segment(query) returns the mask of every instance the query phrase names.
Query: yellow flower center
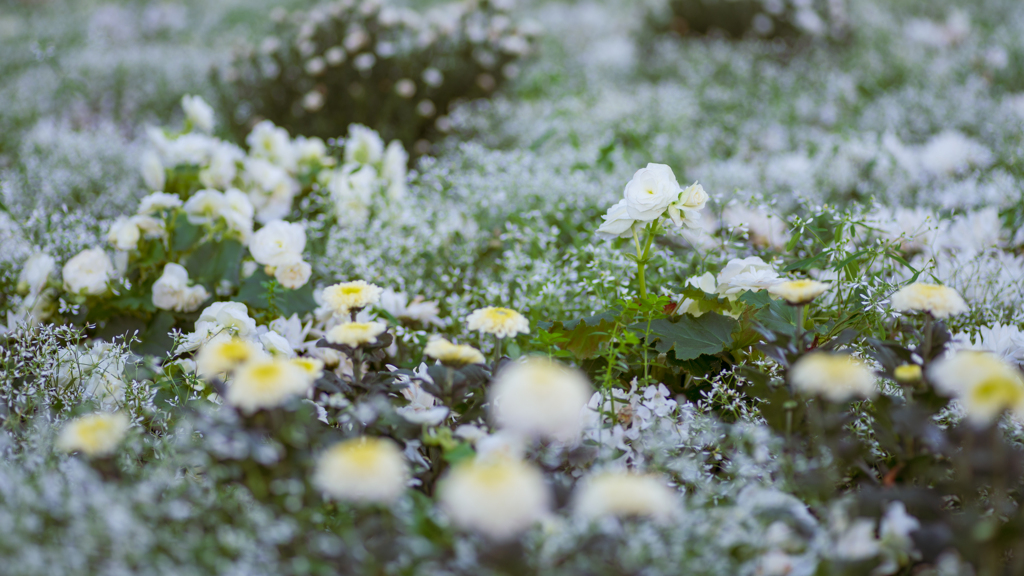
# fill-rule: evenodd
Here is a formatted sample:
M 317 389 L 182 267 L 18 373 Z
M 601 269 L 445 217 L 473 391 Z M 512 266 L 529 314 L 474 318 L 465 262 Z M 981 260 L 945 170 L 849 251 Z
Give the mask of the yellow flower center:
M 921 379 L 922 371 L 920 366 L 913 364 L 904 364 L 897 367 L 894 371 L 894 375 L 897 381 L 904 382 L 915 382 Z
M 344 286 L 340 288 L 342 294 L 347 296 L 358 295 L 363 291 L 362 287 L 356 286 Z
M 1005 408 L 1019 404 L 1024 398 L 1024 392 L 1017 382 L 1009 378 L 994 376 L 983 381 L 974 387 L 971 392 L 972 399 L 979 404 L 993 405 Z
M 220 355 L 226 360 L 233 363 L 242 363 L 250 357 L 252 350 L 247 344 L 241 341 L 232 341 L 222 344 L 219 348 Z
M 503 320 L 512 316 L 513 312 L 509 309 L 505 308 L 494 308 L 488 311 L 488 316 L 493 320 Z

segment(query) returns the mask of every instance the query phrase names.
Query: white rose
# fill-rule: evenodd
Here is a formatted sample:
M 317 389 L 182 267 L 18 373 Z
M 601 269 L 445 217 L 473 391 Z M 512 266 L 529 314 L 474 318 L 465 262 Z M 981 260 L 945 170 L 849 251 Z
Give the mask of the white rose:
M 183 203 L 179 196 L 175 194 L 160 192 L 154 192 L 143 198 L 140 203 L 137 214 L 142 215 L 151 215 L 162 210 L 181 207 Z
M 37 252 L 27 259 L 19 275 L 18 282 L 18 287 L 32 294 L 38 294 L 45 286 L 56 264 L 55 258 L 44 252 Z
M 196 332 L 206 331 L 211 333 L 227 330 L 242 338 L 246 338 L 255 335 L 257 331 L 255 321 L 248 316 L 246 304 L 235 302 L 217 302 L 204 309 L 196 323 Z
M 349 137 L 345 140 L 344 157 L 346 163 L 377 164 L 383 159 L 384 151 L 384 143 L 377 132 L 363 125 L 355 124 L 349 126 Z
M 655 220 L 663 214 L 668 206 L 679 198 L 680 187 L 670 167 L 662 164 L 649 163 L 646 168 L 639 169 L 626 186 L 624 192 L 624 196 L 629 217 L 642 222 L 649 222 Z
M 301 261 L 306 242 L 305 229 L 299 224 L 289 223 L 279 219 L 269 223 L 253 234 L 249 247 L 252 257 L 257 263 L 270 266 L 287 266 L 295 264 Z
M 212 107 L 199 96 L 186 95 L 182 97 L 181 104 L 187 119 L 193 126 L 202 131 L 208 133 L 212 132 L 215 124 L 215 116 Z
M 231 188 L 225 192 L 224 196 L 225 204 L 225 208 L 222 215 L 230 229 L 239 233 L 244 244 L 248 241 L 253 229 L 253 219 L 255 211 L 254 207 L 248 196 L 243 192 L 235 188 Z
M 335 205 L 335 212 L 340 224 L 354 226 L 360 226 L 368 220 L 370 211 L 370 206 L 377 178 L 376 171 L 370 166 L 364 166 L 352 172 L 355 165 L 348 165 L 339 170 L 334 171 L 328 183 L 328 188 Z
M 667 211 L 670 218 L 677 227 L 681 227 L 685 224 L 688 228 L 699 228 L 701 216 L 699 211 L 704 208 L 709 197 L 702 187 L 699 183 L 695 183 L 680 192 L 678 200 L 669 205 Z
M 718 293 L 728 297 L 732 300 L 736 299 L 744 291 L 756 291 L 783 282 L 771 265 L 766 263 L 760 257 L 750 257 L 743 259 L 734 259 L 729 261 L 726 266 L 718 275 Z
M 217 190 L 198 190 L 185 204 L 183 208 L 187 215 L 189 222 L 194 225 L 210 225 L 228 209 L 228 204 L 224 194 Z
M 162 276 L 154 283 L 152 299 L 154 306 L 160 309 L 182 312 L 191 312 L 197 309 L 200 304 L 208 298 L 209 294 L 204 287 L 200 285 L 193 287 L 188 286 L 189 279 L 187 271 L 183 266 L 175 263 L 167 263 L 164 268 Z
M 69 260 L 62 269 L 62 276 L 65 290 L 72 293 L 84 293 L 90 295 L 96 295 L 104 293 L 107 289 L 107 283 L 114 273 L 113 263 L 107 254 L 102 249 L 92 248 L 83 251 Z
M 279 283 L 287 288 L 295 290 L 302 287 L 308 282 L 312 270 L 309 264 L 300 260 L 300 261 L 289 265 L 277 266 L 274 272 L 274 277 Z
M 124 251 L 128 251 L 136 249 L 141 235 L 137 225 L 129 218 L 119 217 L 111 226 L 107 235 L 107 239 L 116 249 Z
M 166 176 L 164 167 L 158 154 L 152 150 L 148 150 L 142 154 L 141 163 L 141 172 L 145 183 L 150 190 L 158 191 L 162 191 L 165 185 Z
M 199 180 L 207 188 L 223 189 L 230 187 L 237 174 L 237 163 L 244 158 L 244 153 L 234 145 L 224 144 L 215 148 L 212 152 L 209 164 L 199 172 Z
M 157 219 L 149 216 L 141 215 L 137 215 L 130 218 L 130 222 L 134 224 L 138 230 L 147 238 L 162 238 L 166 233 L 165 227 L 163 221 Z
M 633 218 L 630 218 L 626 206 L 626 201 L 624 198 L 608 210 L 607 214 L 603 217 L 604 221 L 600 227 L 595 231 L 600 235 L 608 239 L 613 239 L 617 237 L 627 237 L 631 235 L 633 226 L 636 222 Z
M 255 157 L 264 158 L 272 162 L 285 170 L 292 171 L 296 168 L 297 162 L 294 150 L 286 130 L 275 125 L 267 119 L 257 124 L 246 138 L 246 142 L 250 148 L 250 154 Z

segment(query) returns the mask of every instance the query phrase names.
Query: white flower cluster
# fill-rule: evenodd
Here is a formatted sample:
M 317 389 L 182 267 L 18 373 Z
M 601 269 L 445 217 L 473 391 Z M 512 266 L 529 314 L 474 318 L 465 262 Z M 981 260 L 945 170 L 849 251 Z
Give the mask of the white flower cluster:
M 598 234 L 608 238 L 629 237 L 635 233 L 637 223 L 641 227 L 666 215 L 677 228 L 686 227 L 695 228 L 700 225 L 700 212 L 705 206 L 709 198 L 701 185 L 696 183 L 684 189 L 679 184 L 671 168 L 667 165 L 651 163 L 637 171 L 625 187 L 622 200 L 608 210 L 603 223 L 597 230 Z
M 349 132 L 344 144 L 344 163 L 338 168 L 320 173 L 320 182 L 329 192 L 336 218 L 342 225 L 360 227 L 366 223 L 374 206 L 401 202 L 407 194 L 407 171 L 408 155 L 399 141 L 392 141 L 386 146 L 376 131 L 358 124 L 349 125 Z

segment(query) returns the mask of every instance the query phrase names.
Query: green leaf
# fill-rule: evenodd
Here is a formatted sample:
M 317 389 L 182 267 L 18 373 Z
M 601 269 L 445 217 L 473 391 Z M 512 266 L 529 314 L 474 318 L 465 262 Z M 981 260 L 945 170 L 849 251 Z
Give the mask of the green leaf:
M 244 248 L 237 240 L 230 239 L 217 242 L 206 242 L 199 246 L 194 253 L 189 256 L 186 266 L 190 277 L 196 281 L 214 289 L 224 280 L 236 285 L 238 280 L 240 265 Z
M 180 213 L 175 216 L 173 224 L 173 237 L 171 243 L 171 247 L 173 251 L 178 252 L 186 251 L 195 245 L 199 239 L 202 231 L 200 227 L 190 223 L 184 213 Z
M 316 303 L 312 295 L 313 289 L 312 281 L 295 291 L 281 287 L 275 297 L 275 304 L 285 317 L 295 314 L 302 315 L 315 309 Z M 244 280 L 235 299 L 248 305 L 250 309 L 263 310 L 269 309 L 269 303 L 267 297 L 267 291 L 263 284 L 274 278 L 266 274 L 261 267 L 255 271 L 251 276 Z
M 567 339 L 564 343 L 558 344 L 563 348 L 570 351 L 578 360 L 588 359 L 596 356 L 602 343 L 607 342 L 611 337 L 610 332 L 614 327 L 620 312 L 619 310 L 611 310 L 596 315 L 565 322 L 556 322 L 550 326 L 550 332 L 555 333 L 562 333 Z
M 714 355 L 728 349 L 733 341 L 732 335 L 739 327 L 737 320 L 715 313 L 708 313 L 698 317 L 684 315 L 674 322 L 667 319 L 659 319 L 651 322 L 648 343 L 653 344 L 658 351 L 665 353 L 673 350 L 676 360 L 693 360 L 703 354 Z M 646 324 L 637 324 L 629 328 L 642 330 L 646 328 Z

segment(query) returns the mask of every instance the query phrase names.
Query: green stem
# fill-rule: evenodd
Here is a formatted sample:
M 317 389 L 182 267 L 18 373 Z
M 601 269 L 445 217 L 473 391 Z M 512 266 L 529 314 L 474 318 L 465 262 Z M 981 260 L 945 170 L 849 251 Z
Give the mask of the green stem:
M 494 360 L 492 371 L 492 375 L 496 373 L 498 369 L 500 360 L 502 356 L 502 341 L 501 337 L 496 337 L 496 344 Z
M 796 329 L 794 338 L 799 352 L 804 352 L 806 348 L 803 344 L 803 322 L 806 305 L 796 306 L 795 314 L 796 324 Z
M 632 231 L 637 255 L 637 260 L 639 291 L 641 299 L 646 299 L 647 294 L 646 290 L 645 275 L 645 269 L 644 250 L 641 249 L 635 226 Z

